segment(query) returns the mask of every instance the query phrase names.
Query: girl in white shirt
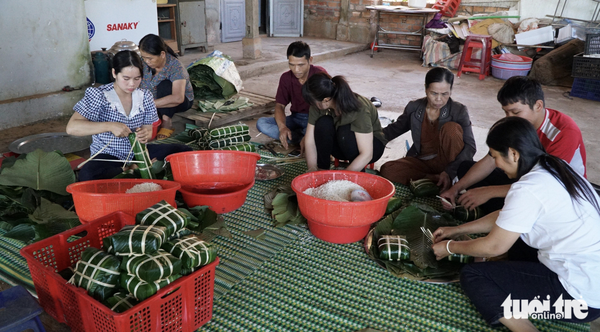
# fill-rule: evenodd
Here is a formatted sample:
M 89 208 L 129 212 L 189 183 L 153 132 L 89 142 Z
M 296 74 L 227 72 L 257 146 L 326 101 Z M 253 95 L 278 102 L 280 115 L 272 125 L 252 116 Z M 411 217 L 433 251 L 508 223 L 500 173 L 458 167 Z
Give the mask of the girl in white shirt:
M 508 117 L 500 120 L 491 128 L 486 141 L 497 167 L 501 168 L 510 178 L 518 180 L 511 187 L 507 195 L 503 209 L 472 222 L 455 227 L 442 227 L 434 232 L 435 242 L 433 249 L 439 260 L 453 253 L 464 254 L 479 257 L 494 257 L 505 253 L 520 238 L 528 245 L 537 249 L 539 262 L 519 261 L 500 261 L 470 264 L 461 271 L 461 284 L 465 292 L 488 323 L 493 325 L 501 323 L 513 331 L 538 331 L 528 319 L 517 319 L 521 315 L 547 319 L 560 319 L 577 322 L 589 322 L 600 316 L 600 199 L 589 182 L 578 174 L 564 161 L 546 153 L 531 123 L 518 117 Z M 486 236 L 466 241 L 453 241 L 458 235 L 490 233 Z M 524 308 L 523 302 L 543 305 Z M 574 304 L 578 308 L 572 309 L 568 304 Z

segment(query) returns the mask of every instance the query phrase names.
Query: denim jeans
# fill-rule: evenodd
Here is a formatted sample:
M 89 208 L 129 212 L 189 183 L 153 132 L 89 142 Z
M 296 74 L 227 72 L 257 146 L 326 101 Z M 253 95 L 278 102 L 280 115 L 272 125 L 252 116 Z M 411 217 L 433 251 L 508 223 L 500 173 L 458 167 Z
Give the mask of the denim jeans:
M 559 280 L 557 275 L 541 263 L 518 261 L 493 261 L 495 262 L 474 263 L 467 265 L 462 269 L 460 279 L 461 285 L 464 291 L 487 322 L 493 325 L 499 324 L 498 320 L 504 316 L 504 310 L 502 304 L 510 294 L 512 300 L 526 300 L 530 302 L 538 295 L 540 301 L 546 300 L 550 295 L 550 312 L 554 312 L 553 304 L 562 295 L 563 300 L 574 299 L 564 288 Z M 574 316 L 570 319 L 564 319 L 564 321 L 575 322 L 587 322 L 592 321 L 600 317 L 600 309 L 588 307 L 587 316 L 584 320 L 579 320 Z
M 292 134 L 292 139 L 287 142 L 294 144 L 299 144 L 305 134 L 308 121 L 308 114 L 302 113 L 292 113 L 291 115 L 286 117 L 286 126 L 291 130 Z M 258 119 L 256 125 L 257 129 L 262 133 L 274 139 L 279 139 L 279 129 L 276 122 L 274 117 L 264 117 Z

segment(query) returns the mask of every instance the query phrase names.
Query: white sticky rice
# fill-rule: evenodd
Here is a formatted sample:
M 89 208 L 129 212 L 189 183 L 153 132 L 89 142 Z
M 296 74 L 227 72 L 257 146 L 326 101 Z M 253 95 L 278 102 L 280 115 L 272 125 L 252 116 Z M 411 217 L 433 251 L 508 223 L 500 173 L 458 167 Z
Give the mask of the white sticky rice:
M 144 182 L 146 183 L 141 183 L 134 185 L 131 189 L 127 189 L 125 193 L 140 193 L 147 192 L 158 191 L 163 189 L 160 185 L 152 182 Z
M 353 182 L 346 180 L 332 180 L 318 187 L 312 188 L 307 188 L 303 193 L 317 198 L 333 201 L 347 202 L 351 201 L 351 193 L 355 190 L 365 190 L 363 187 Z

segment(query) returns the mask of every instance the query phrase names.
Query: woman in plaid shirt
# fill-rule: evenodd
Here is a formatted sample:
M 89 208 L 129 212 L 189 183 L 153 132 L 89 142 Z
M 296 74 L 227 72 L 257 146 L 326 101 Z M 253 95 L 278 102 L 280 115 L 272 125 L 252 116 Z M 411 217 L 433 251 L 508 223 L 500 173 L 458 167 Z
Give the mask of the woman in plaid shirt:
M 132 132 L 136 132 L 138 140 L 142 143 L 146 143 L 151 139 L 153 123 L 158 120 L 157 112 L 152 95 L 148 90 L 138 89 L 142 79 L 143 68 L 141 59 L 137 53 L 130 51 L 121 51 L 114 56 L 112 62 L 112 74 L 115 81 L 97 88 L 91 87 L 87 89 L 84 98 L 73 107 L 75 112 L 70 119 L 66 129 L 68 134 L 79 136 L 93 135 L 93 141 L 90 147 L 91 155 L 102 152 L 85 164 L 79 172 L 79 181 L 84 181 L 98 179 L 110 179 L 123 172 L 122 164 L 118 162 L 97 161 L 93 159 L 103 159 L 128 161 L 134 158 L 128 136 Z M 177 144 L 151 144 L 147 146 L 151 159 L 163 159 L 168 155 L 173 153 L 192 150 L 188 146 Z

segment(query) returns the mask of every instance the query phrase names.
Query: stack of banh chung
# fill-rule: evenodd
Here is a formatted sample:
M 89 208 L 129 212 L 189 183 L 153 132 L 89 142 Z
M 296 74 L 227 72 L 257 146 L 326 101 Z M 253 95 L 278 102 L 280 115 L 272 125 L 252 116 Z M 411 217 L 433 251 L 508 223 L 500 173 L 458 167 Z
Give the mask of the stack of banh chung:
M 202 150 L 227 150 L 240 151 L 255 152 L 255 147 L 250 142 L 251 137 L 249 133 L 249 126 L 240 122 L 239 124 L 222 127 L 209 130 L 203 128 L 199 128 L 188 131 L 188 136 L 193 138 Z
M 86 289 L 89 295 L 102 302 L 116 312 L 123 312 L 153 295 L 180 277 L 190 274 L 199 268 L 216 260 L 216 250 L 212 245 L 201 240 L 185 228 L 189 221 L 189 216 L 164 201 L 162 201 L 136 215 L 136 224 L 123 227 L 119 232 L 103 239 L 103 250 L 90 247 L 84 250 L 81 259 L 76 264 L 74 275 L 68 282 Z

